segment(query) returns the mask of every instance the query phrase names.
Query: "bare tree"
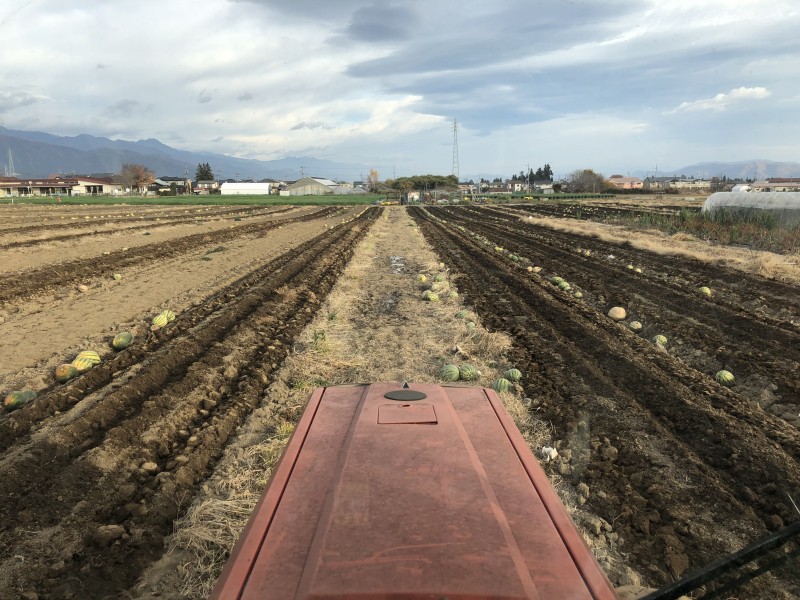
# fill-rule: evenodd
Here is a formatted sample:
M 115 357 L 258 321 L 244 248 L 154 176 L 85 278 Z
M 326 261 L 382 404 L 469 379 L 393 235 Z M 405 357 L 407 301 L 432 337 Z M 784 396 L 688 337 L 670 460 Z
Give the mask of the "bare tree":
M 572 171 L 565 179 L 566 191 L 573 193 L 598 193 L 603 192 L 608 188 L 608 184 L 602 175 L 590 169 Z
M 141 188 L 146 188 L 146 186 L 155 181 L 154 173 L 146 167 L 139 164 L 123 163 L 121 168 L 120 179 L 124 186 L 133 192 L 141 193 Z
M 378 173 L 376 169 L 370 169 L 370 171 L 367 182 L 368 184 L 368 190 L 371 192 L 378 192 L 379 184 Z

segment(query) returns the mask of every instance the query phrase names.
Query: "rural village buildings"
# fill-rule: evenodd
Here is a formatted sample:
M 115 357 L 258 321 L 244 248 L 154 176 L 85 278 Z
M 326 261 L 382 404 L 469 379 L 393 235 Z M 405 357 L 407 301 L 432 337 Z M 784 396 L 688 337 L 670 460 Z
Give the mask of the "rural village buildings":
M 223 181 L 193 181 L 184 177 L 159 177 L 146 187 L 148 195 L 218 194 L 279 194 L 283 196 L 322 195 L 349 195 L 366 193 L 366 185 L 362 182 L 344 183 L 318 177 L 305 177 L 296 181 L 280 181 L 266 179 L 259 182 Z M 119 180 L 119 176 L 94 176 L 54 176 L 43 178 L 0 177 L 0 198 L 34 196 L 121 196 L 131 193 Z M 740 180 L 700 179 L 671 176 L 641 178 L 613 175 L 605 181 L 618 190 L 635 190 L 674 193 L 705 193 L 730 190 Z M 529 182 L 523 178 L 459 184 L 458 195 L 466 197 L 475 195 L 554 194 L 554 182 L 547 180 Z M 800 178 L 770 178 L 746 184 L 751 192 L 800 192 Z M 411 190 L 405 197 L 412 202 L 430 196 L 430 190 Z

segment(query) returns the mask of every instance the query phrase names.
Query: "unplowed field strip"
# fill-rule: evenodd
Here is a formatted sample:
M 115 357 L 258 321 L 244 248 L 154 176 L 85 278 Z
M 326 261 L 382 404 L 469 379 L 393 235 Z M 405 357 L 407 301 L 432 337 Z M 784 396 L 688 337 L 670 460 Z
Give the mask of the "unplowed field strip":
M 164 242 L 134 247 L 124 251 L 116 251 L 109 254 L 95 257 L 90 261 L 80 259 L 58 264 L 56 268 L 49 266 L 0 276 L 0 304 L 12 301 L 18 301 L 38 293 L 89 279 L 158 258 L 172 257 L 194 250 L 201 246 L 228 241 L 234 238 L 250 235 L 265 235 L 271 230 L 284 224 L 303 222 L 328 217 L 343 211 L 340 207 L 325 207 L 294 217 L 249 223 L 222 230 L 193 234 Z
M 529 257 L 544 268 L 547 274 L 558 274 L 588 293 L 587 301 L 594 301 L 603 314 L 613 306 L 624 306 L 633 317 L 647 324 L 642 337 L 661 334 L 689 349 L 681 352 L 682 358 L 700 371 L 709 363 L 715 365 L 712 374 L 723 367 L 741 375 L 759 380 L 749 395 L 755 402 L 766 385 L 773 385 L 775 394 L 800 409 L 800 379 L 797 374 L 800 363 L 800 330 L 791 324 L 745 310 L 740 306 L 700 297 L 694 288 L 661 278 L 658 274 L 677 268 L 681 260 L 674 258 L 658 260 L 647 257 L 648 267 L 644 274 L 625 269 L 617 260 L 613 265 L 603 258 L 606 247 L 589 257 L 575 253 L 574 247 L 566 246 L 559 233 L 517 222 L 507 222 L 503 216 L 489 211 L 475 213 L 442 208 L 433 214 L 442 214 L 518 254 Z M 743 277 L 743 286 L 757 290 L 760 279 Z M 583 248 L 593 244 L 594 240 L 586 239 L 579 243 L 571 238 L 569 243 Z M 724 291 L 709 274 L 706 279 L 722 296 Z M 466 214 L 476 215 L 473 219 L 463 219 Z
M 133 584 L 141 570 L 163 553 L 162 537 L 171 533 L 172 522 L 196 485 L 203 481 L 231 434 L 261 401 L 273 371 L 282 363 L 295 338 L 311 320 L 380 209 L 370 209 L 353 221 L 340 224 L 241 278 L 157 332 L 66 385 L 45 391 L 33 404 L 0 419 L 0 439 L 5 450 L 0 461 L 0 564 L 0 597 L 9 597 L 13 590 L 35 589 L 41 598 L 116 598 Z M 59 539 L 49 537 L 57 528 Z
M 651 577 L 651 583 L 662 584 L 768 534 L 771 530 L 797 519 L 788 496 L 800 490 L 800 438 L 796 429 L 777 418 L 753 408 L 751 403 L 625 329 L 591 306 L 557 290 L 541 278 L 531 276 L 496 251 L 446 221 L 450 211 L 411 208 L 426 238 L 457 275 L 460 292 L 488 328 L 509 332 L 513 339 L 512 357 L 525 374 L 524 389 L 537 408 L 539 417 L 552 424 L 560 451 L 572 457 L 565 476 L 573 487 L 585 482 L 592 491 L 584 508 L 605 519 L 604 529 L 620 535 L 633 566 Z M 746 597 L 781 597 L 785 594 L 800 594 L 800 570 L 788 568 L 759 581 L 758 593 Z

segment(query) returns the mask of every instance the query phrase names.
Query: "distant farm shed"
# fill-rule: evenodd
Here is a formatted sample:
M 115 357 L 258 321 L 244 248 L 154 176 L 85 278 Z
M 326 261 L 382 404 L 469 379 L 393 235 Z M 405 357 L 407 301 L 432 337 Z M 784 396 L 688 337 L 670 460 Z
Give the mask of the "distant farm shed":
M 366 192 L 362 189 L 345 184 L 340 184 L 328 179 L 307 177 L 299 180 L 280 191 L 280 195 L 285 196 L 326 195 L 359 194 Z
M 220 189 L 222 195 L 265 195 L 270 194 L 270 187 L 272 185 L 268 182 L 259 183 L 247 182 L 223 182 Z
M 735 192 L 719 192 L 709 195 L 701 210 L 712 215 L 719 212 L 736 213 L 750 213 L 763 211 L 770 212 L 781 224 L 796 225 L 800 224 L 800 192 L 756 192 L 739 191 Z

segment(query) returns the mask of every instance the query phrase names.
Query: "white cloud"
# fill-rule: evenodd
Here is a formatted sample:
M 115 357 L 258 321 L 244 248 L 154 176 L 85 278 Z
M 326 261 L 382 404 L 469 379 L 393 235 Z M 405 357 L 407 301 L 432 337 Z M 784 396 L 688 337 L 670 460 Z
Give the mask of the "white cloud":
M 711 98 L 682 103 L 678 106 L 664 114 L 673 114 L 681 112 L 709 110 L 718 111 L 724 111 L 732 104 L 742 100 L 760 100 L 770 96 L 771 92 L 763 87 L 741 87 L 732 89 L 730 93 L 720 93 Z

